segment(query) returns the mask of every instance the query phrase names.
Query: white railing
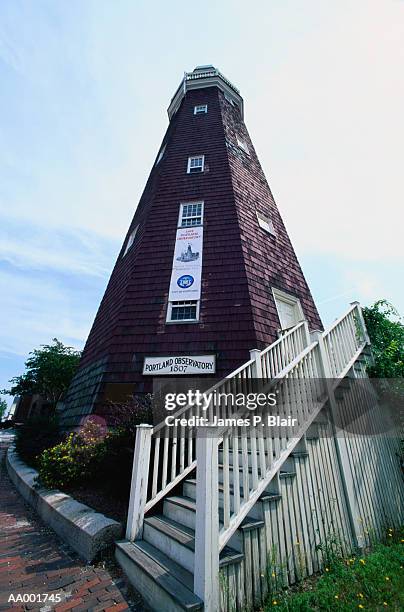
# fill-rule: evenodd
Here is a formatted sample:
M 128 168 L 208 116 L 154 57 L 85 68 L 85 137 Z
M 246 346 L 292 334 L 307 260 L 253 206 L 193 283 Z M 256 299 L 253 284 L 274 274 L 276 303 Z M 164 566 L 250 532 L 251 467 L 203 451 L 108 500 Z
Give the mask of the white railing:
M 196 467 L 196 456 L 194 435 L 190 428 L 181 427 L 170 427 L 163 421 L 152 430 L 147 430 L 145 435 L 151 435 L 151 473 L 144 510 L 148 511 Z M 261 352 L 256 349 L 251 351 L 251 359 L 208 390 L 205 394 L 220 393 L 248 393 L 251 389 L 251 380 L 264 377 L 269 380 L 279 375 L 293 359 L 299 355 L 310 340 L 307 322 L 301 322 L 268 347 Z M 189 405 L 172 414 L 174 418 L 194 416 L 201 416 L 201 410 L 197 406 Z M 224 417 L 229 417 L 229 407 L 221 409 L 215 406 L 215 412 L 219 418 Z M 212 420 L 214 408 L 212 404 L 207 413 L 207 417 Z
M 186 436 L 184 428 L 170 428 L 163 422 L 153 429 L 149 426 L 139 426 L 136 443 L 127 529 L 127 537 L 131 540 L 141 538 L 144 514 L 192 471 L 196 468 L 196 510 L 194 591 L 205 601 L 205 611 L 214 610 L 217 603 L 212 594 L 212 584 L 218 584 L 217 570 L 220 551 L 239 526 L 305 433 L 327 400 L 330 389 L 329 383 L 323 385 L 324 379 L 341 378 L 345 376 L 369 341 L 359 303 L 354 303 L 347 313 L 332 325 L 328 331 L 315 333 L 311 342 L 306 321 L 300 323 L 263 351 L 252 350 L 250 360 L 206 392 L 247 393 L 254 389 L 254 379 L 263 379 L 264 391 L 289 379 L 312 380 L 310 384 L 300 384 L 295 387 L 284 385 L 287 406 L 292 406 L 300 424 L 298 429 L 285 429 L 285 434 L 270 437 L 257 434 L 257 427 L 236 426 L 225 428 L 215 437 L 198 437 L 194 440 L 191 432 Z M 173 417 L 200 416 L 202 408 L 191 404 L 176 412 Z M 238 409 L 227 405 L 214 407 L 217 417 L 229 417 L 239 413 Z M 219 526 L 219 502 L 223 508 L 223 523 Z M 213 403 L 205 415 L 211 420 L 213 416 Z M 219 466 L 219 450 L 223 460 Z
M 337 320 L 332 325 L 323 335 L 324 346 L 327 358 L 327 364 L 329 368 L 327 376 L 331 378 L 338 378 L 344 375 L 344 371 L 356 354 L 362 350 L 364 341 L 369 342 L 369 339 L 366 330 L 361 309 L 356 301 L 344 316 Z
M 223 522 L 219 534 L 219 551 L 223 548 L 256 502 L 270 481 L 297 444 L 325 401 L 324 387 L 321 383 L 322 372 L 319 366 L 320 360 L 318 343 L 314 342 L 309 346 L 282 371 L 282 379 L 293 380 L 292 384 L 283 385 L 281 392 L 282 400 L 271 411 L 271 415 L 283 418 L 293 414 L 300 426 L 280 428 L 276 428 L 280 435 L 264 436 L 256 425 L 242 426 L 234 426 L 226 430 L 217 442 L 218 449 L 221 453 L 222 461 L 218 478 L 222 482 Z M 268 387 L 276 388 L 280 382 L 279 378 Z M 311 383 L 305 385 L 305 379 L 312 379 Z M 262 391 L 267 390 L 264 385 Z M 298 384 L 293 383 L 298 380 Z
M 303 321 L 284 334 L 275 342 L 265 349 L 260 354 L 260 358 L 262 373 L 262 377 L 266 379 L 271 379 L 277 377 L 291 362 L 296 357 L 310 344 L 310 337 L 307 321 Z

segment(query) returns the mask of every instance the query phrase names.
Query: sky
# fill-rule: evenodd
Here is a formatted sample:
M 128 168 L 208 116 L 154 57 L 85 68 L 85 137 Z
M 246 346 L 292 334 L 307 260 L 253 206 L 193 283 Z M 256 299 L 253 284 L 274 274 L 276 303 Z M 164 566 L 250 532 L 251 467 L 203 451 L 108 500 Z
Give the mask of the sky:
M 404 0 L 255 0 L 249 3 L 237 0 L 206 1 L 202 2 L 125 0 L 1 0 L 0 15 L 0 389 L 11 377 L 22 373 L 28 352 L 55 337 L 77 348 L 82 348 L 168 123 L 166 109 L 184 73 L 201 64 L 215 64 L 240 90 L 245 102 L 245 121 L 325 325 L 341 315 L 355 299 L 366 305 L 386 297 L 404 314 L 403 264 Z

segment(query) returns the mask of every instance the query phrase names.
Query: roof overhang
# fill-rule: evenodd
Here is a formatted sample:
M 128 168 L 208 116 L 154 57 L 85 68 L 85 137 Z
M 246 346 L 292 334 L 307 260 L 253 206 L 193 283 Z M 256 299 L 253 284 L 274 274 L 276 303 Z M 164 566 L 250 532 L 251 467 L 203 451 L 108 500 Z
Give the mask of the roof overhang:
M 243 100 L 238 89 L 216 69 L 212 66 L 203 66 L 195 68 L 194 72 L 184 73 L 184 77 L 172 99 L 168 108 L 168 115 L 170 120 L 178 109 L 187 91 L 195 89 L 199 89 L 209 87 L 217 87 L 222 90 L 224 94 L 238 106 L 243 118 Z

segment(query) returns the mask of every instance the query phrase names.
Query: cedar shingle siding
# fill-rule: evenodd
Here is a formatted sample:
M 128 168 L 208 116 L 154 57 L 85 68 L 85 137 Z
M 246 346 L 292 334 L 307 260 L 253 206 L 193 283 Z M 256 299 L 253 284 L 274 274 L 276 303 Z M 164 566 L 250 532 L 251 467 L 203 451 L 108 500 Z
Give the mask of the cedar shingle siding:
M 76 424 L 81 415 L 102 409 L 102 391 L 106 383 L 132 383 L 134 392 L 147 390 L 151 380 L 141 375 L 145 355 L 217 354 L 217 377 L 225 375 L 246 361 L 252 348 L 262 348 L 276 340 L 279 321 L 271 290 L 272 285 L 300 298 L 304 313 L 312 329 L 321 327 L 319 316 L 238 108 L 231 105 L 216 86 L 187 92 L 178 111 L 172 118 L 163 141 L 166 146 L 162 159 L 153 167 L 104 295 L 86 344 L 79 371 L 66 398 L 63 416 L 66 426 Z M 200 323 L 166 324 L 167 302 L 180 201 L 204 200 L 204 237 Z M 188 156 L 205 154 L 205 172 L 187 175 Z M 273 237 L 259 227 L 255 211 L 271 217 L 277 236 Z M 123 258 L 129 233 L 139 224 L 134 244 Z M 194 115 L 194 105 L 207 103 L 208 114 Z M 237 144 L 237 136 L 248 145 L 249 156 Z

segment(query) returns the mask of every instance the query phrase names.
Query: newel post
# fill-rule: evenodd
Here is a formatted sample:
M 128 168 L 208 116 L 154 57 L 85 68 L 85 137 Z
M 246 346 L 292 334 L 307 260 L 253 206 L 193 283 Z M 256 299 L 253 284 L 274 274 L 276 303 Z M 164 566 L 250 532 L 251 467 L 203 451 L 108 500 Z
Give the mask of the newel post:
M 153 428 L 152 425 L 144 424 L 139 424 L 136 429 L 136 438 L 133 462 L 131 484 L 127 523 L 126 534 L 126 538 L 131 541 L 141 539 L 143 530 L 144 510 L 147 498 L 147 493 L 149 474 L 149 469 L 151 446 L 151 440 Z
M 263 377 L 261 358 L 261 351 L 258 349 L 251 349 L 250 352 L 250 358 L 251 360 L 255 360 L 255 362 L 253 367 L 254 377 L 258 379 Z
M 217 612 L 219 608 L 219 540 L 218 484 L 218 438 L 208 434 L 207 437 L 196 437 L 196 446 L 197 475 L 196 492 L 196 517 L 194 571 L 194 593 L 204 601 L 204 612 Z
M 351 528 L 355 543 L 358 548 L 363 548 L 364 542 L 361 526 L 361 519 L 356 492 L 355 493 L 353 468 L 351 464 L 347 445 L 347 441 L 343 432 L 337 432 L 335 425 L 336 416 L 338 413 L 338 407 L 333 388 L 331 371 L 325 346 L 322 332 L 315 330 L 312 334 L 313 339 L 318 342 L 322 374 L 325 379 L 330 408 L 335 443 L 336 447 L 339 470 L 344 491 Z
M 369 346 L 370 344 L 370 339 L 367 330 L 363 315 L 362 308 L 359 301 L 355 301 L 350 303 L 352 306 L 356 306 L 356 312 L 358 319 L 358 323 L 361 329 L 362 334 L 364 339 Z

